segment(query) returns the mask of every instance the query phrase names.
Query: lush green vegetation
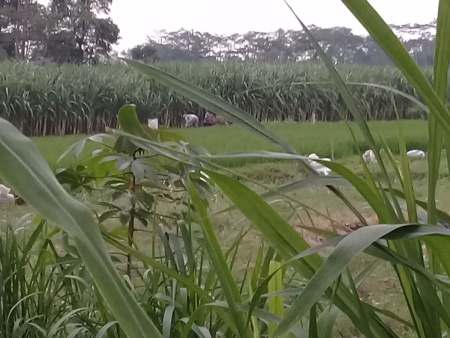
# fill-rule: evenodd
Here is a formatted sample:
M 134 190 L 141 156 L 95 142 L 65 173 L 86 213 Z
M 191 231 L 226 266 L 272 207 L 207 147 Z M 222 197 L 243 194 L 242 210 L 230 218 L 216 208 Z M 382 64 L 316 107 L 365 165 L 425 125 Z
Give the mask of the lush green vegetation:
M 27 206 L 3 209 L 5 217 L 13 222 L 4 228 L 7 233 L 4 244 L 0 245 L 5 251 L 2 267 L 5 277 L 13 273 L 17 276 L 16 281 L 22 285 L 20 290 L 14 289 L 0 297 L 11 314 L 4 322 L 19 321 L 20 325 L 11 325 L 7 330 L 12 334 L 25 333 L 38 336 L 37 330 L 62 337 L 77 332 L 81 336 L 91 336 L 105 328 L 105 335 L 112 337 L 121 335 L 106 311 L 103 317 L 93 316 L 93 309 L 98 307 L 106 309 L 95 290 L 85 286 L 91 279 L 83 271 L 83 265 L 74 251 L 64 257 L 47 248 L 55 247 L 58 251 L 65 250 L 64 237 L 42 222 L 35 234 L 29 225 L 20 230 L 24 224 L 14 220 L 31 211 Z M 242 231 L 247 228 L 237 213 L 229 213 L 212 218 L 223 249 L 230 248 L 228 264 L 232 268 L 237 283 L 243 287 L 252 285 L 258 278 L 250 278 L 252 270 L 247 268 L 250 259 L 251 265 L 258 266 L 257 253 L 262 250 L 260 237 L 250 233 L 241 238 Z M 177 311 L 166 325 L 163 318 L 157 319 L 160 313 L 166 313 L 171 307 L 158 299 L 174 297 L 183 301 L 183 289 L 172 289 L 172 275 L 149 273 L 144 277 L 139 273 L 138 260 L 131 280 L 137 300 L 154 305 L 147 312 L 160 323 L 156 325 L 161 329 L 172 323 L 173 336 L 177 333 L 176 324 L 177 318 L 188 318 L 201 303 Z M 357 224 L 355 217 L 342 209 L 342 205 L 323 190 L 309 189 L 307 195 L 291 195 L 299 201 L 312 206 L 319 214 L 309 214 L 300 208 L 296 210 L 292 225 L 307 224 L 322 229 L 330 229 L 327 221 L 318 215 L 330 213 L 334 219 L 351 224 Z M 231 152 L 243 150 L 239 145 L 247 142 L 243 131 L 234 126 L 210 128 L 186 129 L 177 130 L 192 143 L 202 140 L 212 153 Z M 276 187 L 305 178 L 294 162 L 246 165 L 233 173 Z M 135 241 L 141 252 L 167 265 L 168 251 L 162 246 L 153 244 L 164 240 L 137 220 L 135 226 L 137 230 Z M 46 158 L 51 164 L 71 143 L 82 140 L 83 136 L 38 137 L 33 140 Z M 400 315 L 405 315 L 401 298 L 396 299 L 397 310 L 389 305 L 392 299 L 377 290 L 378 284 L 371 280 L 364 283 L 360 289 L 374 301 L 380 303 Z M 106 186 L 100 192 L 78 195 L 95 209 L 101 218 L 110 212 L 107 205 L 97 204 L 103 201 L 117 203 L 109 199 L 110 194 L 107 180 L 96 187 Z M 300 135 L 314 127 L 316 133 L 321 133 L 324 127 L 328 130 L 329 124 L 270 124 L 273 130 L 286 132 L 286 137 L 294 126 L 293 135 Z M 126 241 L 126 233 L 120 217 L 103 221 L 109 235 L 116 241 Z M 197 233 L 196 224 L 191 222 L 181 213 L 176 216 L 194 228 L 189 233 L 195 243 L 189 255 L 196 256 L 203 262 L 209 258 L 200 254 L 204 249 Z M 177 241 L 184 243 L 188 240 L 182 233 L 177 234 L 177 227 L 165 231 L 170 234 L 170 241 L 166 244 L 171 246 L 175 256 L 180 254 Z M 207 321 L 196 320 L 196 325 L 203 325 L 211 332 L 216 327 L 223 331 L 223 321 L 212 312 Z M 86 166 L 93 150 L 105 148 L 100 143 L 88 142 L 77 162 Z M 387 278 L 393 278 L 393 273 L 388 265 L 380 265 L 376 269 L 378 283 Z M 338 320 L 334 329 L 336 334 L 350 334 L 354 329 L 346 320 Z M 362 175 L 362 169 L 355 157 L 346 157 L 342 160 L 354 170 Z M 225 199 L 219 197 L 211 207 L 211 213 L 220 211 L 229 205 Z M 162 215 L 174 207 L 169 201 L 159 200 L 155 205 Z M 353 202 L 363 208 L 365 202 L 350 189 L 344 188 L 345 193 L 351 196 Z M 412 171 L 418 175 L 427 171 L 423 161 L 414 161 Z M 352 271 L 360 271 L 372 258 L 366 257 L 352 265 Z M 117 268 L 126 273 L 127 268 L 121 255 L 113 255 Z M 19 273 L 29 269 L 40 277 L 26 283 L 27 274 Z M 72 156 L 68 155 L 59 163 L 59 167 L 74 165 Z M 77 175 L 60 177 L 61 182 L 70 187 Z M 251 138 L 256 147 L 264 149 L 269 144 L 256 138 Z M 285 285 L 295 287 L 302 280 L 301 276 L 292 275 L 293 280 Z M 284 215 L 292 214 L 291 209 L 281 205 L 276 208 Z M 193 269 L 188 274 L 189 278 L 202 278 L 200 271 Z M 45 320 L 33 320 L 33 314 L 46 311 Z M 340 137 L 345 138 L 345 124 L 336 124 L 335 129 L 341 131 Z M 305 232 L 303 236 L 313 243 L 318 240 L 316 235 Z M 54 291 L 49 294 L 40 295 L 39 290 L 47 285 Z M 392 294 L 400 291 L 396 283 L 386 285 Z M 204 276 L 211 281 L 205 283 L 218 283 L 217 276 L 209 273 Z M 394 131 L 396 122 L 378 122 L 371 125 L 391 126 Z M 61 306 L 52 306 L 51 311 L 37 307 L 51 306 L 60 299 L 64 300 Z M 225 295 L 219 290 L 211 291 L 215 299 L 220 299 Z M 240 138 L 233 143 L 236 148 L 228 148 L 226 139 Z M 118 204 L 125 213 L 127 201 L 122 199 Z M 40 252 L 39 260 L 45 261 L 42 266 L 34 257 L 35 252 Z M 179 273 L 183 270 L 178 261 L 173 268 Z M 403 326 L 393 322 L 393 327 L 403 331 Z M 90 163 L 97 171 L 102 163 Z M 164 224 L 174 227 L 169 217 Z M 189 248 L 182 244 L 183 256 Z M 11 255 L 24 258 L 23 260 L 11 259 Z M 23 301 L 20 301 L 23 294 L 31 295 Z M 240 275 L 249 274 L 244 280 L 240 281 Z M 340 231 L 347 230 L 346 226 L 339 226 Z M 241 297 L 249 297 L 244 290 Z M 217 138 L 217 133 L 222 133 L 224 137 Z M 414 121 L 404 121 L 407 126 Z M 203 263 L 197 266 L 201 270 L 203 265 L 208 263 Z M 256 191 L 264 191 L 256 185 Z M 153 299 L 149 294 L 159 295 Z M 425 122 L 418 122 L 417 128 Z M 419 189 L 419 196 L 425 192 Z M 157 289 L 152 284 L 161 285 Z
M 143 122 L 148 118 L 158 117 L 161 125 L 180 126 L 183 111 L 189 109 L 202 113 L 198 105 L 166 88 L 144 79 L 142 75 L 122 64 L 105 65 L 94 67 L 80 67 L 72 65 L 51 65 L 43 66 L 3 62 L 0 66 L 1 79 L 0 84 L 0 117 L 6 118 L 27 135 L 54 135 L 78 133 L 90 133 L 103 131 L 105 126 L 116 127 L 116 111 L 127 102 L 137 105 L 139 115 Z M 323 65 L 314 63 L 213 63 L 209 62 L 193 63 L 160 63 L 158 67 L 223 98 L 261 120 L 310 120 L 315 112 L 317 120 L 337 121 L 340 113 L 350 120 L 349 112 L 335 87 L 314 84 L 306 85 L 292 85 L 301 82 L 329 81 L 326 69 Z M 338 68 L 347 81 L 388 85 L 414 97 L 415 90 L 394 67 L 371 67 L 344 65 Z M 390 92 L 383 89 L 364 86 L 354 86 L 351 91 L 359 103 L 364 116 L 370 119 L 394 119 L 395 115 Z M 424 113 L 405 97 L 397 96 L 397 107 L 401 118 L 420 118 Z
M 299 132 L 300 125 L 266 125 L 236 106 L 149 65 L 127 60 L 128 64 L 160 84 L 218 114 L 275 147 L 278 151 L 246 150 L 247 145 L 267 146 L 259 141 L 241 140 L 238 153 L 228 153 L 235 148 L 218 147 L 218 133 L 224 133 L 224 144 L 237 144 L 236 127 L 209 128 L 179 131 L 211 148 L 213 156 L 200 146 L 182 141 L 177 134 L 164 128 L 154 130 L 140 122 L 134 105 L 123 105 L 118 114 L 119 129 L 108 135 L 97 135 L 81 138 L 64 155 L 78 157 L 81 165 L 52 172 L 31 141 L 5 120 L 0 118 L 0 177 L 29 205 L 5 207 L 6 232 L 0 239 L 0 334 L 5 336 L 54 337 L 266 337 L 330 337 L 337 336 L 446 338 L 450 329 L 450 303 L 448 247 L 450 243 L 450 214 L 440 208 L 440 189 L 447 187 L 449 149 L 442 152 L 450 135 L 450 113 L 447 106 L 450 14 L 450 5 L 441 0 L 437 23 L 436 50 L 432 84 L 367 1 L 343 0 L 395 63 L 426 104 L 428 134 L 418 121 L 403 123 L 367 123 L 354 94 L 301 20 L 297 18 L 325 65 L 355 124 L 348 129 L 353 145 L 340 135 L 334 142 L 334 125 L 310 124 L 307 132 Z M 292 166 L 292 174 L 276 182 L 260 178 L 252 167 L 237 170 L 224 167 L 217 163 L 250 159 L 280 161 L 259 166 L 276 165 L 275 175 Z M 315 167 L 297 150 L 345 154 L 344 149 L 355 148 L 354 153 L 371 148 L 377 163 L 347 157 L 346 162 L 316 160 Z M 426 159 L 411 159 L 406 154 L 413 141 L 427 149 Z M 32 206 L 40 215 L 30 223 L 16 214 Z M 400 117 L 401 102 L 388 95 L 391 109 Z M 333 174 L 324 177 L 315 169 L 317 163 L 329 168 Z M 9 190 L 1 186 L 1 201 L 9 201 Z M 334 200 L 335 214 L 323 205 L 330 199 Z M 87 155 L 79 159 L 88 144 Z

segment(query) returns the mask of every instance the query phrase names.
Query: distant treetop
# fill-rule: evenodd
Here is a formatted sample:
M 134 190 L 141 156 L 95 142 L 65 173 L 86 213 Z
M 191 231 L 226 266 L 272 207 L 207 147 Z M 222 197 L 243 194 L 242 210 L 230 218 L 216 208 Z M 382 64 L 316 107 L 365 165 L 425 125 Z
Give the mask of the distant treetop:
M 138 45 L 123 54 L 134 59 L 149 62 L 157 60 L 184 61 L 190 61 L 207 59 L 218 60 L 264 61 L 274 62 L 278 61 L 289 62 L 305 61 L 318 59 L 315 50 L 308 40 L 304 31 L 280 29 L 274 32 L 260 32 L 252 31 L 242 34 L 218 35 L 190 30 L 182 29 L 172 32 L 161 31 L 158 37 L 154 38 L 149 37 L 146 43 Z M 390 63 L 389 58 L 371 37 L 355 35 L 351 29 L 343 27 L 322 28 L 311 25 L 310 29 L 328 55 L 337 63 L 353 63 L 369 65 L 384 65 Z M 434 21 L 428 24 L 418 24 L 392 25 L 393 30 L 402 37 L 405 46 L 419 65 L 426 66 L 433 64 L 434 42 L 436 22 Z

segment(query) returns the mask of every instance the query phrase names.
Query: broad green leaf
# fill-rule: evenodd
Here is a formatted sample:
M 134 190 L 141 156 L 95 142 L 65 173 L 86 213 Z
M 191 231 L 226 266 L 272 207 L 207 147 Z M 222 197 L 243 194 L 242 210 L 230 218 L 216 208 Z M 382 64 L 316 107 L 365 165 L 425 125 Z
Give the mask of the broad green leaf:
M 316 288 L 326 288 L 326 285 L 320 286 L 318 281 L 326 282 L 333 282 L 331 274 L 334 274 L 335 279 L 341 274 L 351 260 L 359 253 L 363 251 L 381 259 L 389 261 L 395 264 L 401 264 L 415 271 L 432 282 L 436 286 L 447 293 L 449 293 L 448 287 L 442 283 L 434 276 L 421 266 L 400 256 L 386 247 L 381 246 L 375 242 L 382 238 L 393 240 L 394 239 L 402 239 L 422 237 L 428 241 L 432 238 L 441 238 L 450 241 L 450 230 L 434 227 L 411 224 L 402 224 L 400 225 L 379 225 L 361 228 L 345 236 L 338 236 L 331 239 L 305 251 L 290 260 L 293 261 L 312 254 L 316 254 L 328 246 L 335 246 L 336 248 L 303 290 L 301 294 L 294 303 L 297 307 L 292 306 L 290 311 L 283 320 L 284 321 L 291 316 L 299 316 L 308 310 L 307 306 L 316 303 L 310 298 L 312 296 L 311 292 L 317 292 L 316 297 L 316 302 L 320 298 L 324 290 L 317 291 Z M 441 317 L 447 321 L 450 320 L 442 309 Z M 277 333 L 282 335 L 284 326 L 281 329 L 277 328 Z M 341 244 L 345 238 L 347 244 Z M 289 324 L 281 322 L 285 326 L 289 327 Z M 370 247 L 371 244 L 375 244 L 375 247 Z M 436 237 L 436 235 L 443 235 L 445 236 Z M 296 320 L 291 319 L 293 324 Z M 437 307 L 442 306 L 437 303 Z
M 68 148 L 63 153 L 57 160 L 57 164 L 58 163 L 66 156 L 70 153 L 72 152 L 73 156 L 76 158 L 78 158 L 84 149 L 85 145 L 86 145 L 87 141 L 92 141 L 98 143 L 102 143 L 106 137 L 106 139 L 110 139 L 114 138 L 110 135 L 106 134 L 97 134 L 82 139 L 78 141 L 73 144 Z M 97 150 L 94 152 L 98 152 L 103 150 Z M 93 156 L 95 156 L 94 153 Z
M 151 140 L 156 140 L 156 137 L 153 131 L 149 128 L 145 128 L 145 125 L 141 124 L 137 116 L 136 107 L 135 105 L 125 105 L 119 110 L 118 117 L 119 123 L 121 128 L 129 133 L 140 137 L 147 138 Z
M 391 249 L 378 243 L 374 243 L 373 245 L 364 250 L 364 252 L 374 257 L 378 258 L 396 265 L 403 265 L 409 269 L 427 278 L 438 288 L 444 292 L 450 294 L 450 290 L 443 283 L 420 264 L 410 259 L 410 257 L 403 257 Z M 425 239 L 429 238 L 434 235 L 439 235 L 450 236 L 450 231 L 442 228 L 410 224 L 406 225 L 394 225 L 397 228 L 382 238 L 388 240 L 411 239 L 421 237 Z M 330 238 L 320 244 L 302 252 L 302 253 L 293 257 L 284 264 L 288 264 L 306 256 L 322 252 L 325 248 L 332 247 L 336 247 L 347 235 L 336 235 L 332 237 L 332 233 L 325 233 L 324 236 Z M 360 284 L 368 271 L 362 273 L 355 278 L 355 285 Z M 313 227 L 310 231 L 314 231 Z M 318 230 L 317 233 L 322 234 Z
M 128 336 L 145 338 L 150 334 L 156 337 L 162 336 L 127 289 L 114 267 L 101 237 L 100 232 L 87 207 L 74 199 L 65 191 L 57 181 L 48 165 L 39 154 L 33 142 L 24 136 L 6 120 L 0 118 L 0 157 L 2 161 L 0 168 L 0 177 L 6 181 L 28 204 L 32 206 L 46 218 L 56 224 L 71 235 L 79 252 L 106 302 L 119 323 Z
M 285 257 L 289 257 L 310 247 L 307 243 L 276 211 L 255 192 L 249 189 L 233 179 L 211 171 L 206 171 L 207 173 L 236 206 L 261 232 L 274 248 L 280 252 Z M 315 269 L 319 267 L 321 263 L 320 257 L 314 256 L 305 260 L 304 265 L 309 274 L 314 273 Z
M 145 125 L 141 124 L 138 118 L 135 105 L 125 105 L 119 110 L 118 117 L 119 123 L 121 128 L 131 134 L 144 138 L 145 139 L 154 140 L 158 139 L 155 133 L 152 129 Z M 127 137 L 119 136 L 115 142 L 114 147 L 117 152 L 124 152 L 132 156 L 139 150 Z
M 145 173 L 145 169 L 143 165 L 138 161 L 134 160 L 133 162 L 132 160 L 131 168 L 136 181 L 136 183 L 140 183 L 144 178 Z

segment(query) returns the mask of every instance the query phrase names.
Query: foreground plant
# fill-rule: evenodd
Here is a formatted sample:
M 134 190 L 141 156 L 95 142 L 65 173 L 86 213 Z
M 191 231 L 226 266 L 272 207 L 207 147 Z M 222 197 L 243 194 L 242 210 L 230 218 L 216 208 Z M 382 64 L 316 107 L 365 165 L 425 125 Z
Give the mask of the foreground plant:
M 436 209 L 435 196 L 443 132 L 450 134 L 450 115 L 443 102 L 447 92 L 447 76 L 449 56 L 449 42 L 442 36 L 450 19 L 450 5 L 441 0 L 438 18 L 435 77 L 434 90 L 388 27 L 366 1 L 344 1 L 393 59 L 401 70 L 421 94 L 430 111 L 430 131 L 433 135 L 430 144 L 429 170 L 430 174 L 428 203 L 418 203 L 415 198 L 404 144 L 400 141 L 402 152 L 402 166 L 398 165 L 388 148 L 384 148 L 388 156 L 388 163 L 393 166 L 400 182 L 402 191 L 398 191 L 387 173 L 385 160 L 381 158 L 377 144 L 349 90 L 327 57 L 316 42 L 316 48 L 326 65 L 341 94 L 362 131 L 374 151 L 384 177 L 384 184 L 375 180 L 363 162 L 365 177 L 361 179 L 343 166 L 330 162 L 320 162 L 349 181 L 371 206 L 381 222 L 399 225 L 382 225 L 361 229 L 343 239 L 332 240 L 316 249 L 309 250 L 288 225 L 280 227 L 281 219 L 273 217 L 272 222 L 264 223 L 273 216 L 269 206 L 262 207 L 262 201 L 254 194 L 244 192 L 245 188 L 212 172 L 208 174 L 240 210 L 261 230 L 264 237 L 287 262 L 297 257 L 292 263 L 297 271 L 310 281 L 275 330 L 273 334 L 284 334 L 309 311 L 311 316 L 316 314 L 315 305 L 323 294 L 347 315 L 365 336 L 382 337 L 398 335 L 377 315 L 381 310 L 361 301 L 355 291 L 355 283 L 349 275 L 349 282 L 343 282 L 340 278 L 353 257 L 365 250 L 392 263 L 400 281 L 412 320 L 411 326 L 420 337 L 442 337 L 450 326 L 447 310 L 449 286 L 436 279 L 435 274 L 443 274 L 448 278 L 450 270 L 442 248 L 449 243 L 448 232 L 441 228 L 400 225 L 406 221 L 400 197 L 406 199 L 406 211 L 411 222 L 418 222 L 418 204 L 428 210 L 428 223 L 435 226 L 438 212 L 441 218 L 449 219 L 448 215 Z M 244 114 L 205 92 L 155 68 L 126 60 L 132 66 L 205 107 L 250 129 L 273 142 L 291 154 L 296 153 L 284 141 L 268 132 Z M 317 256 L 309 256 L 327 245 L 337 245 L 335 250 L 323 264 Z M 288 154 L 250 154 L 246 156 L 254 156 L 295 158 Z M 143 148 L 148 142 L 141 137 L 134 140 Z M 388 239 L 387 246 L 381 246 L 377 241 L 382 238 Z M 427 246 L 430 256 L 422 248 L 423 243 Z M 315 323 L 313 319 L 310 323 L 310 331 Z M 267 224 L 267 228 L 261 228 L 262 224 Z M 304 252 L 297 255 L 303 248 Z M 299 18 L 305 30 L 309 33 Z
M 115 269 L 103 243 L 100 232 L 87 207 L 77 201 L 66 192 L 58 182 L 47 164 L 41 157 L 32 141 L 20 134 L 17 129 L 4 119 L 0 119 L 0 156 L 3 162 L 0 171 L 0 177 L 12 187 L 26 202 L 37 210 L 46 218 L 59 226 L 71 236 L 77 248 L 100 292 L 126 334 L 132 337 L 147 337 L 149 333 L 157 337 L 161 335 L 128 290 Z
M 95 205 L 101 208 L 97 216 L 97 221 L 104 231 L 118 239 L 127 239 L 130 248 L 136 245 L 135 236 L 138 225 L 149 228 L 153 235 L 152 241 L 152 249 L 155 256 L 156 237 L 161 224 L 166 224 L 178 216 L 181 220 L 183 215 L 177 215 L 176 208 L 180 206 L 190 207 L 185 193 L 187 174 L 191 175 L 195 182 L 205 193 L 210 190 L 207 179 L 194 167 L 172 161 L 163 160 L 156 154 L 150 151 L 146 151 L 130 142 L 127 137 L 110 134 L 98 134 L 83 139 L 69 147 L 66 152 L 61 155 L 60 160 L 71 153 L 77 158 L 82 153 L 87 142 L 94 142 L 99 148 L 94 151 L 91 157 L 83 166 L 79 165 L 76 169 L 70 168 L 58 169 L 57 175 L 58 181 L 73 192 L 82 191 L 91 194 L 95 192 L 97 197 Z M 152 141 L 178 145 L 178 149 L 188 154 L 201 154 L 207 152 L 199 147 L 194 147 L 184 142 L 180 144 L 181 139 L 178 135 L 163 129 L 152 130 L 145 125 L 138 125 Z M 138 118 L 134 105 L 125 105 L 118 113 L 119 125 L 129 125 L 130 116 Z M 131 278 L 132 267 L 132 256 L 128 254 L 126 273 Z M 165 208 L 173 209 L 172 213 L 160 213 L 159 204 L 165 205 Z M 105 227 L 109 223 L 113 223 L 114 227 Z M 195 179 L 193 173 L 197 174 Z
M 0 336 L 5 337 L 28 337 L 32 338 L 45 337 L 91 337 L 121 337 L 120 329 L 112 318 L 91 280 L 81 259 L 73 248 L 67 252 L 57 248 L 59 244 L 58 236 L 61 232 L 50 227 L 45 220 L 40 217 L 30 220 L 30 215 L 25 215 L 16 221 L 15 224 L 1 223 L 0 250 L 0 281 L 2 281 L 0 289 Z

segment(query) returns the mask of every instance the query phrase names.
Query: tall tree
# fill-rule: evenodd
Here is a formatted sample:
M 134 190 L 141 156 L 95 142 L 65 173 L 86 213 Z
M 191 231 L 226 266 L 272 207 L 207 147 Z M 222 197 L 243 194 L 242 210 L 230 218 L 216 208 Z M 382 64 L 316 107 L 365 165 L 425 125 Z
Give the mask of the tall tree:
M 113 45 L 119 40 L 119 27 L 109 18 L 99 17 L 109 15 L 112 0 L 51 0 L 50 5 L 51 26 L 48 41 L 48 48 L 46 52 L 46 56 L 59 62 L 96 63 L 103 57 L 107 57 L 111 50 Z M 64 47 L 60 46 L 63 42 Z
M 141 61 L 146 62 L 153 62 L 157 60 L 158 59 L 157 52 L 156 48 L 152 46 L 149 44 L 139 44 L 141 45 L 137 45 L 125 53 L 126 56 L 132 58 L 132 59 Z
M 47 24 L 47 15 L 45 7 L 33 0 L 0 0 L 0 44 L 9 57 L 24 60 L 31 58 L 32 56 L 41 45 L 45 37 L 45 33 Z

